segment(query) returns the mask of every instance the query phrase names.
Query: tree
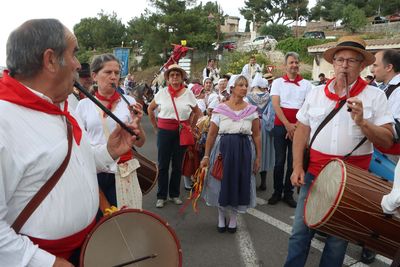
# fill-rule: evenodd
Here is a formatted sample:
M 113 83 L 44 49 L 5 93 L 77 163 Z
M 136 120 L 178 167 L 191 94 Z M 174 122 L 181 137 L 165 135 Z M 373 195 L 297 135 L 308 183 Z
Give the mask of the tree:
M 346 6 L 343 11 L 343 22 L 344 28 L 353 33 L 357 32 L 359 29 L 363 27 L 367 24 L 367 20 L 364 11 L 351 4 L 347 6 Z
M 245 3 L 245 7 L 240 9 L 240 13 L 244 16 L 245 19 L 252 21 L 256 23 L 264 24 L 268 23 L 277 24 L 284 24 L 286 25 L 292 23 L 297 20 L 307 17 L 308 13 L 307 4 L 308 6 L 308 0 L 246 0 Z
M 278 41 L 288 38 L 292 36 L 292 32 L 290 28 L 288 26 L 282 25 L 272 24 L 270 25 L 265 25 L 260 28 L 260 34 L 263 35 L 272 35 Z

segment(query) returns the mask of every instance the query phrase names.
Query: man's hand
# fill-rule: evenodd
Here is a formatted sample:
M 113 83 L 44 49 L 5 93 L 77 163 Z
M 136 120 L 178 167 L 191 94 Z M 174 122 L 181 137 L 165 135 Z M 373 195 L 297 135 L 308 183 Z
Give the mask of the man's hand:
M 121 127 L 118 123 L 117 126 L 115 130 L 110 134 L 107 144 L 107 149 L 113 159 L 116 159 L 127 152 L 127 151 L 131 149 L 134 144 L 136 140 L 136 136 L 133 136 L 125 130 L 121 128 Z M 130 124 L 126 124 L 128 127 L 134 131 L 136 135 L 140 135 L 140 131 L 136 122 L 134 122 Z
M 362 101 L 355 97 L 353 97 L 347 99 L 347 106 L 350 110 L 351 108 L 351 118 L 354 120 L 355 124 L 361 127 L 363 123 L 365 123 L 363 115 L 363 105 Z
M 293 140 L 294 133 L 296 128 L 296 124 L 292 123 L 289 123 L 285 125 L 285 128 L 287 132 L 286 138 L 290 138 L 288 139 Z
M 53 267 L 73 267 L 75 266 L 71 264 L 71 263 L 66 260 L 62 258 L 56 257 L 56 259 L 53 265 Z
M 143 116 L 143 107 L 140 103 L 136 103 L 136 104 L 130 106 L 129 108 L 131 112 L 131 116 L 133 121 L 136 121 L 137 125 L 138 124 L 140 123 Z
M 291 179 L 290 177 L 292 185 L 297 187 L 301 186 L 305 184 L 304 179 L 305 174 L 303 168 L 301 167 L 295 167 L 292 172 Z
M 256 158 L 253 165 L 253 170 L 254 174 L 257 174 L 259 172 L 260 168 L 260 158 Z

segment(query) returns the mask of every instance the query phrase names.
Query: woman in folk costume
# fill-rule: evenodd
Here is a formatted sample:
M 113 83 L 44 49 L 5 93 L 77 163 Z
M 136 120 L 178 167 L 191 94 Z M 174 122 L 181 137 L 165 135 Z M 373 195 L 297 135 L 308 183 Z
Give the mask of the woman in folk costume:
M 135 102 L 133 98 L 125 96 L 130 105 L 121 99 L 121 97 L 115 89 L 120 78 L 120 61 L 112 54 L 103 54 L 94 57 L 91 66 L 92 76 L 95 83 L 97 83 L 98 89 L 95 95 L 98 100 L 118 117 L 122 122 L 129 122 L 135 119 L 139 124 L 143 114 L 141 105 Z M 133 158 L 132 150 L 119 159 L 118 164 L 116 164 L 98 174 L 98 179 L 99 187 L 104 194 L 110 204 L 116 207 L 121 207 L 125 206 L 133 208 L 142 208 L 142 193 L 136 175 L 136 169 L 140 166 L 138 160 Z M 109 117 L 89 99 L 85 98 L 79 102 L 76 111 L 82 122 L 89 136 L 90 141 L 93 146 L 104 144 L 107 142 L 109 135 L 116 127 L 116 122 Z M 140 147 L 144 144 L 146 137 L 142 127 L 140 125 L 140 131 L 139 138 L 134 145 Z
M 230 99 L 224 103 L 220 103 L 213 111 L 208 135 L 206 143 L 205 154 L 201 162 L 201 167 L 209 167 L 208 178 L 204 187 L 203 196 L 206 201 L 207 205 L 218 207 L 219 214 L 217 232 L 226 232 L 235 233 L 237 226 L 237 214 L 246 212 L 247 208 L 256 206 L 256 186 L 254 173 L 258 172 L 260 166 L 261 152 L 260 124 L 256 107 L 243 101 L 247 93 L 248 83 L 247 77 L 240 75 L 231 81 L 232 86 L 227 87 L 232 90 Z M 214 169 L 214 165 L 220 165 L 221 161 L 223 166 L 222 172 Z M 230 211 L 230 215 L 228 218 L 228 211 Z
M 261 73 L 257 73 L 254 78 L 251 85 L 251 90 L 246 99 L 249 103 L 257 107 L 258 114 L 260 119 L 261 127 L 261 147 L 262 153 L 260 169 L 261 182 L 259 188 L 260 190 L 265 191 L 266 189 L 266 181 L 267 171 L 273 169 L 274 167 L 275 156 L 274 155 L 273 136 L 271 132 L 273 127 L 274 111 L 272 107 L 271 99 L 268 90 L 268 84 L 267 80 L 262 78 Z

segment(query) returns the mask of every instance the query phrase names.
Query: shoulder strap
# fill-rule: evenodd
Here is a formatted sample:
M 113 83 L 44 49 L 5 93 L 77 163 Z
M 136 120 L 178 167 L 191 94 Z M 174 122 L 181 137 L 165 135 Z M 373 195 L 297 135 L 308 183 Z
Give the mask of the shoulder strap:
M 179 123 L 180 123 L 179 115 L 178 114 L 175 103 L 174 99 L 175 98 L 171 95 L 170 94 L 173 105 L 176 116 Z
M 314 141 L 317 135 L 322 129 L 336 114 L 343 106 L 346 102 L 346 100 L 341 100 L 339 104 L 338 108 L 334 108 L 321 123 L 318 127 L 313 136 L 308 147 L 310 147 L 311 149 L 312 144 Z
M 385 92 L 385 93 L 388 99 L 392 93 L 398 88 L 400 87 L 400 83 L 399 83 L 395 85 L 390 85 Z
M 18 216 L 14 222 L 11 227 L 13 228 L 16 233 L 18 233 L 22 227 L 29 218 L 48 194 L 54 187 L 57 183 L 64 172 L 69 162 L 71 154 L 72 146 L 72 127 L 71 125 L 67 120 L 68 151 L 64 160 L 60 166 L 48 180 L 33 197 L 28 203 Z
M 350 157 L 352 153 L 356 150 L 363 144 L 364 144 L 367 139 L 367 137 L 364 137 L 355 147 L 352 151 L 344 156 L 345 161 L 348 157 Z

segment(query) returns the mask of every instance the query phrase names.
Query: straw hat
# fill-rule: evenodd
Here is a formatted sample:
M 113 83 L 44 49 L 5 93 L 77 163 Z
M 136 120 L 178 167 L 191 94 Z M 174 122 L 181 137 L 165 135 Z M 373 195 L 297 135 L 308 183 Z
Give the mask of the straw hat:
M 172 70 L 181 72 L 181 73 L 183 80 L 187 79 L 187 74 L 185 70 L 180 66 L 177 64 L 172 64 L 172 66 L 171 64 L 165 72 L 164 71 L 164 76 L 165 80 L 169 80 L 168 79 L 169 74 Z
M 375 62 L 375 56 L 371 53 L 366 51 L 366 42 L 362 39 L 360 37 L 352 36 L 344 36 L 339 39 L 335 47 L 327 50 L 323 53 L 323 56 L 325 60 L 332 64 L 333 62 L 333 58 L 336 53 L 341 50 L 352 50 L 361 54 L 364 58 L 364 62 L 368 65 L 370 65 Z
M 263 75 L 263 79 L 264 78 L 267 80 L 273 80 L 274 78 L 272 74 L 270 73 L 266 73 Z

